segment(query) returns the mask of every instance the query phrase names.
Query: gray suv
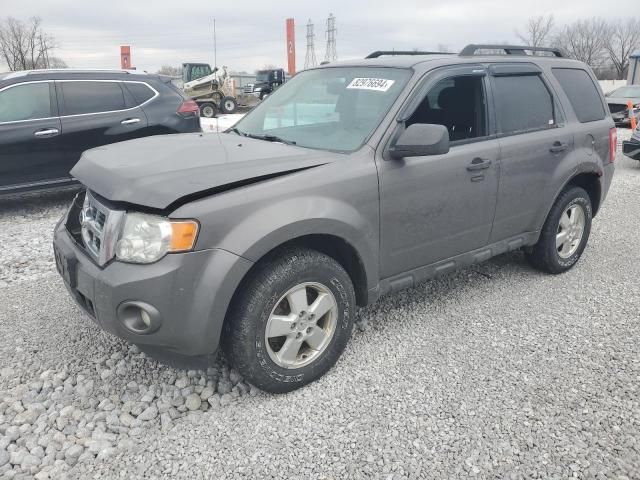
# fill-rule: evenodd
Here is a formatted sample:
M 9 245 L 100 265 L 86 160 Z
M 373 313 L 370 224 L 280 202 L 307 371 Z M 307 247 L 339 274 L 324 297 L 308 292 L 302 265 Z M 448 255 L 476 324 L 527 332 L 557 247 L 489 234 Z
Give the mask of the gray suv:
M 565 272 L 578 262 L 586 246 L 592 222 L 606 196 L 614 171 L 617 134 L 603 95 L 589 67 L 564 57 L 559 50 L 472 44 L 458 54 L 439 55 L 426 52 L 377 52 L 362 60 L 331 64 L 299 73 L 224 134 L 190 134 L 139 139 L 86 151 L 71 173 L 86 186 L 55 229 L 54 246 L 57 267 L 73 297 L 101 328 L 133 343 L 186 356 L 208 355 L 223 347 L 231 364 L 251 383 L 269 392 L 287 392 L 319 378 L 337 361 L 351 335 L 356 307 L 370 304 L 383 295 L 515 249 L 523 249 L 534 267 L 553 274 Z

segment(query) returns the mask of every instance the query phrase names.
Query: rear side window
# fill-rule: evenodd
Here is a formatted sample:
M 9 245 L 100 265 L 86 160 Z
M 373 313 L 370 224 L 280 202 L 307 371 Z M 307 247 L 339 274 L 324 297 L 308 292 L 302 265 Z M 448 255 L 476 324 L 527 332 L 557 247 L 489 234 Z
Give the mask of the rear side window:
M 600 95 L 593 81 L 588 73 L 582 69 L 553 68 L 552 72 L 560 84 L 567 96 L 579 121 L 582 123 L 600 120 L 604 119 L 606 115 Z
M 105 112 L 120 110 L 125 109 L 125 99 L 119 82 L 80 82 L 72 81 L 60 83 L 63 92 L 65 107 L 65 115 L 72 115 Z
M 136 105 L 141 105 L 149 100 L 154 97 L 155 93 L 147 84 L 141 83 L 134 83 L 126 82 L 124 85 L 129 91 L 135 99 Z
M 49 83 L 33 83 L 14 86 L 0 92 L 0 122 L 9 122 L 29 120 L 48 118 L 52 116 Z
M 553 100 L 552 96 L 539 75 L 510 75 L 494 77 L 495 101 L 498 124 L 498 133 L 503 134 L 512 134 L 551 128 L 555 126 Z

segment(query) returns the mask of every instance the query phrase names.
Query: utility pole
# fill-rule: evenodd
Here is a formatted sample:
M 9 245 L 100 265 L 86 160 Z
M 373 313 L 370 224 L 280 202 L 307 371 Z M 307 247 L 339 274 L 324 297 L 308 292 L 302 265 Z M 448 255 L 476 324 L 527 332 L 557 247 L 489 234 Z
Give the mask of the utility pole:
M 214 51 L 214 71 L 216 67 L 217 69 L 217 48 L 216 29 L 216 20 L 214 17 L 213 22 L 213 31 Z
M 310 18 L 307 27 L 307 48 L 304 68 L 306 69 L 314 67 L 317 65 L 314 42 L 315 42 L 314 26 Z
M 331 12 L 327 20 L 327 28 L 326 35 L 327 41 L 325 58 L 324 61 L 327 62 L 336 61 L 338 57 L 337 53 L 336 40 L 337 30 L 335 26 L 336 22 L 336 18 Z

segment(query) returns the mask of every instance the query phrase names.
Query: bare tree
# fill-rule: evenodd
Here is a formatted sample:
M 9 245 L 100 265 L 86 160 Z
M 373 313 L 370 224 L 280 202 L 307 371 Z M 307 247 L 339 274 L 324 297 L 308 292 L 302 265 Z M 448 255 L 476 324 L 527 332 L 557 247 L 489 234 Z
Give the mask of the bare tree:
M 602 18 L 594 18 L 579 20 L 569 25 L 566 25 L 556 37 L 555 42 L 571 57 L 586 63 L 595 69 L 601 67 L 605 61 L 606 55 L 605 44 L 607 40 L 608 30 L 607 24 Z
M 615 20 L 609 23 L 607 35 L 605 38 L 604 47 L 616 72 L 618 79 L 624 79 L 627 75 L 629 64 L 629 55 L 640 48 L 640 19 L 633 17 L 625 20 Z
M 182 73 L 182 68 L 180 67 L 175 67 L 167 65 L 163 65 L 157 72 L 158 74 L 173 77 L 181 77 Z
M 553 15 L 545 16 L 530 17 L 527 23 L 525 32 L 521 33 L 516 30 L 516 34 L 525 45 L 535 47 L 547 46 L 551 38 L 555 23 Z
M 11 71 L 20 70 L 49 68 L 51 59 L 50 55 L 55 46 L 53 38 L 45 33 L 42 28 L 40 17 L 33 17 L 26 23 L 12 17 L 8 17 L 0 23 L 0 55 Z

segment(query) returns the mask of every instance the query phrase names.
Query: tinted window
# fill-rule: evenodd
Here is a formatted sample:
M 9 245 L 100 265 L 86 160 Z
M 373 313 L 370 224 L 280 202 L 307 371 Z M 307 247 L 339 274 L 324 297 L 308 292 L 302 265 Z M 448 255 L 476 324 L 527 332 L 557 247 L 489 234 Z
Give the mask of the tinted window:
M 24 120 L 47 118 L 52 116 L 49 87 L 49 83 L 35 83 L 19 85 L 9 88 L 0 92 L 0 122 L 8 122 Z
M 125 109 L 125 102 L 122 90 L 118 82 L 90 82 L 61 82 L 60 84 L 64 95 L 65 109 L 65 114 L 70 115 L 105 112 Z
M 138 106 L 144 103 L 150 99 L 155 95 L 155 92 L 145 84 L 141 83 L 130 83 L 128 82 L 124 84 L 134 98 Z
M 494 77 L 496 111 L 498 119 L 498 132 L 504 134 L 517 133 L 542 129 L 553 127 L 555 123 L 554 118 L 553 99 L 539 75 L 516 75 L 514 76 L 502 76 Z
M 583 123 L 605 119 L 605 112 L 600 95 L 595 85 L 590 76 L 586 71 L 579 69 L 567 69 L 553 68 L 553 73 L 565 92 L 579 121 Z

